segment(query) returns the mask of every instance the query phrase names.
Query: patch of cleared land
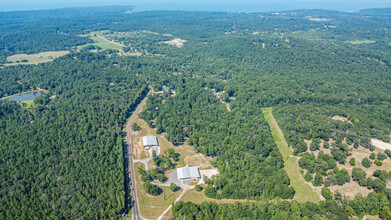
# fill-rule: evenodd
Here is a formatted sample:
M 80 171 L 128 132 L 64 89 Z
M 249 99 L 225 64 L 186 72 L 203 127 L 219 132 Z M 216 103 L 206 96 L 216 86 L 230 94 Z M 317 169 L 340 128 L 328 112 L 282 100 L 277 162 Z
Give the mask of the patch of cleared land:
M 185 193 L 181 199 L 181 201 L 188 202 L 188 201 L 199 204 L 205 201 L 210 201 L 215 202 L 219 204 L 224 203 L 229 203 L 242 202 L 253 201 L 251 200 L 247 200 L 241 199 L 243 200 L 237 199 L 223 199 L 219 200 L 206 197 L 203 191 L 199 192 L 195 191 L 195 189 L 190 189 Z
M 353 41 L 345 41 L 348 43 L 356 45 L 363 44 L 367 44 L 374 43 L 377 41 L 369 40 L 355 40 Z
M 372 145 L 380 149 L 385 150 L 391 150 L 391 144 L 389 143 L 384 142 L 380 140 L 373 138 L 371 140 L 371 145 Z
M 372 152 L 368 149 L 361 147 L 354 149 L 353 144 L 349 146 L 351 150 L 351 155 L 347 157 L 345 164 L 341 164 L 337 163 L 337 167 L 340 169 L 346 169 L 351 177 L 352 172 L 355 167 L 364 169 L 363 170 L 367 173 L 367 177 L 370 177 L 377 170 L 391 170 L 391 159 L 388 158 L 381 162 L 384 164 L 382 166 L 378 166 L 373 163 L 371 167 L 367 168 L 361 165 L 361 161 L 365 158 L 369 158 L 371 153 L 375 153 L 376 155 L 380 152 L 384 153 L 384 149 L 379 148 Z M 364 196 L 367 196 L 370 192 L 374 192 L 374 190 L 370 190 L 366 187 L 362 187 L 356 182 L 351 179 L 350 183 L 346 183 L 342 186 L 335 185 L 328 188 L 333 192 L 339 191 L 343 195 L 349 199 L 353 199 L 358 192 Z M 331 155 L 331 150 L 323 148 L 324 140 L 321 140 L 321 146 L 319 151 L 310 151 L 309 147 L 313 140 L 304 140 L 307 144 L 308 149 L 307 152 L 314 154 L 317 158 L 317 156 L 321 150 L 326 154 Z M 321 196 L 321 188 L 324 186 L 315 187 L 311 184 L 310 186 Z M 356 166 L 351 166 L 349 162 L 351 158 L 355 158 L 356 162 Z M 334 141 L 330 138 L 329 144 L 331 145 Z M 387 143 L 381 141 L 383 145 Z M 346 143 L 345 139 L 342 143 Z
M 353 124 L 348 118 L 340 116 L 333 116 L 332 119 L 335 120 L 345 122 L 349 122 L 347 123 Z
M 306 20 L 307 19 L 311 21 L 324 22 L 330 21 L 330 19 L 324 18 L 314 18 L 310 16 L 306 16 Z
M 272 113 L 272 108 L 264 108 L 263 110 L 264 116 L 270 127 L 273 138 L 278 147 L 279 150 L 282 155 L 284 162 L 284 168 L 288 175 L 290 179 L 291 186 L 293 186 L 296 192 L 294 198 L 296 200 L 300 202 L 305 202 L 310 201 L 315 203 L 320 201 L 319 195 L 315 192 L 313 190 L 309 184 L 305 181 L 303 176 L 300 172 L 300 168 L 298 164 L 298 159 L 292 155 L 292 151 L 285 140 L 284 135 Z
M 137 117 L 134 122 L 140 126 L 141 130 L 132 133 L 133 147 L 133 155 L 135 159 L 140 159 L 149 157 L 149 152 L 143 148 L 142 137 L 151 135 L 157 137 L 161 154 L 164 154 L 167 149 L 172 148 L 174 149 L 176 153 L 180 154 L 180 159 L 177 163 L 177 167 L 182 167 L 186 165 L 195 166 L 199 167 L 202 175 L 212 176 L 218 173 L 217 169 L 213 169 L 209 162 L 213 158 L 209 158 L 200 153 L 196 153 L 192 147 L 185 144 L 180 146 L 175 146 L 165 138 L 166 133 L 158 134 L 156 132 L 156 128 L 150 128 L 144 120 Z M 149 196 L 142 188 L 142 182 L 140 177 L 138 174 L 138 167 L 144 167 L 144 164 L 140 163 L 135 163 L 136 174 L 137 182 L 138 198 L 140 209 L 142 216 L 148 219 L 156 219 L 178 198 L 182 191 L 181 190 L 174 193 L 167 187 L 161 187 L 165 192 L 158 196 Z M 171 215 L 171 211 L 170 211 L 161 219 L 169 219 Z M 153 168 L 152 162 L 150 162 L 148 167 Z M 172 170 L 165 173 L 169 174 Z M 184 196 L 188 193 L 186 192 Z
M 165 41 L 162 43 L 164 43 L 175 46 L 179 48 L 181 48 L 187 40 L 182 39 L 178 38 L 176 38 L 174 39 L 169 41 Z
M 35 54 L 18 54 L 11 56 L 7 57 L 7 62 L 12 62 L 10 63 L 3 64 L 6 66 L 17 65 L 37 64 L 41 63 L 53 61 L 54 59 L 65 55 L 71 53 L 68 51 L 50 51 L 46 52 L 43 52 Z
M 118 50 L 122 51 L 122 48 L 126 46 L 123 44 L 106 39 L 103 35 L 105 33 L 109 31 L 101 31 L 97 32 L 92 32 L 89 34 L 80 36 L 88 37 L 96 42 L 84 45 L 83 45 L 76 47 L 79 49 L 81 49 L 87 46 L 92 45 L 97 46 L 102 48 L 102 50 L 112 49 L 113 50 Z

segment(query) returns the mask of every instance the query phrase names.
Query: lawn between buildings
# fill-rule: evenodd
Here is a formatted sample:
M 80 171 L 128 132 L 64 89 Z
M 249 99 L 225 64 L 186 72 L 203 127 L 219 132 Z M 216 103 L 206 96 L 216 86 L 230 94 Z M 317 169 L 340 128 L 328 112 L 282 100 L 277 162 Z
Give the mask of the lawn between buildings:
M 262 109 L 264 116 L 270 127 L 271 132 L 274 140 L 277 145 L 279 150 L 282 155 L 284 162 L 284 168 L 288 175 L 290 179 L 290 183 L 294 188 L 296 193 L 295 194 L 294 199 L 300 202 L 305 202 L 310 201 L 316 203 L 320 201 L 319 195 L 315 192 L 312 189 L 305 181 L 303 177 L 300 172 L 300 168 L 298 164 L 298 159 L 292 156 L 292 152 L 285 139 L 283 133 L 280 128 L 277 122 L 272 113 L 272 107 Z
M 137 189 L 138 200 L 140 211 L 142 216 L 148 219 L 156 219 L 176 200 L 181 193 L 183 189 L 173 192 L 167 187 L 159 187 L 163 189 L 163 193 L 157 196 L 152 196 L 146 193 L 143 187 L 143 183 L 140 176 L 138 171 L 139 167 L 144 168 L 144 164 L 140 163 L 135 163 L 136 181 L 137 181 L 136 185 Z
M 157 137 L 160 149 L 160 154 L 164 154 L 168 148 L 174 149 L 176 153 L 180 154 L 179 160 L 176 167 L 182 167 L 187 164 L 191 166 L 196 166 L 201 169 L 208 169 L 212 168 L 209 162 L 212 158 L 208 158 L 201 154 L 194 151 L 193 147 L 186 145 L 175 146 L 165 138 L 165 133 L 159 134 L 156 133 L 157 128 L 150 128 L 145 121 L 137 116 L 134 122 L 140 127 L 139 131 L 132 132 L 133 155 L 135 159 L 140 159 L 149 157 L 149 152 L 143 148 L 142 136 L 155 136 Z M 168 187 L 161 187 L 163 191 L 162 195 L 154 196 L 148 195 L 143 188 L 143 183 L 138 172 L 139 167 L 145 168 L 143 163 L 135 163 L 136 183 L 140 211 L 142 216 L 148 219 L 156 219 L 179 197 L 183 190 L 183 189 L 173 193 Z M 195 192 L 195 190 L 190 190 L 183 195 L 190 199 L 194 193 L 197 195 L 197 201 L 211 201 L 204 194 L 203 192 Z M 163 219 L 169 219 L 171 215 L 171 210 L 164 215 Z M 149 169 L 156 168 L 152 160 L 149 164 Z M 165 176 L 177 169 L 166 171 Z M 218 201 L 217 199 L 212 201 Z M 190 197 L 187 196 L 189 193 Z

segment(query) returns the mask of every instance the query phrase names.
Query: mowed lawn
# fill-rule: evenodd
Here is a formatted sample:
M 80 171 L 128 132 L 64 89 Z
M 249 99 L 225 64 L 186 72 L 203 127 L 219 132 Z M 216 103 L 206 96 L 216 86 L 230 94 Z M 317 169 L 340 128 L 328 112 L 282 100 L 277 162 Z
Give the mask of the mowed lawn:
M 277 145 L 279 150 L 282 155 L 284 162 L 284 168 L 288 175 L 290 179 L 291 186 L 293 186 L 296 192 L 294 198 L 296 200 L 300 202 L 305 202 L 309 201 L 317 203 L 320 199 L 317 193 L 305 182 L 304 178 L 301 174 L 297 158 L 293 157 L 292 152 L 285 139 L 284 135 L 272 113 L 272 108 L 266 108 L 262 109 L 264 116 L 268 123 L 270 127 L 272 134 L 274 140 Z
M 140 163 L 135 163 L 136 181 L 138 200 L 140 211 L 142 216 L 148 219 L 156 219 L 172 204 L 173 204 L 176 199 L 181 193 L 183 189 L 179 190 L 180 191 L 173 192 L 167 187 L 161 187 L 164 192 L 157 196 L 152 196 L 146 193 L 142 186 L 145 183 L 141 181 L 141 178 L 138 172 L 138 167 L 144 167 L 144 165 Z

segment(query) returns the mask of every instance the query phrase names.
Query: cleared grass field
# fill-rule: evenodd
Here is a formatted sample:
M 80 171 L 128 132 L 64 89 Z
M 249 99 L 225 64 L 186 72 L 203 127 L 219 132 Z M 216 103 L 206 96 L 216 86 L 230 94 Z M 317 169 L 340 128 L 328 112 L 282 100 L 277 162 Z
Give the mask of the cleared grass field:
M 278 124 L 272 113 L 272 108 L 265 108 L 262 109 L 264 116 L 270 127 L 273 138 L 278 147 L 279 150 L 282 155 L 284 162 L 284 168 L 288 175 L 290 179 L 291 186 L 293 186 L 296 192 L 294 198 L 296 200 L 300 202 L 305 202 L 309 201 L 317 203 L 320 199 L 317 193 L 313 191 L 313 190 L 305 181 L 303 176 L 301 175 L 300 170 L 298 163 L 298 159 L 292 156 L 292 152 L 285 139 L 283 133 Z
M 49 51 L 47 52 L 43 52 L 36 54 L 18 54 L 11 56 L 7 57 L 7 62 L 12 62 L 4 64 L 5 66 L 20 65 L 36 64 L 53 61 L 54 59 L 65 55 L 71 53 L 68 51 Z
M 356 40 L 354 41 L 345 41 L 348 43 L 355 44 L 353 45 L 366 44 L 374 43 L 377 41 L 367 40 Z
M 85 35 L 81 35 L 79 36 L 87 37 L 87 36 L 95 42 L 93 43 L 88 44 L 84 45 L 81 45 L 76 48 L 81 49 L 87 46 L 92 45 L 100 47 L 103 50 L 111 49 L 114 50 L 118 50 L 122 51 L 122 48 L 126 45 L 119 44 L 121 43 L 112 42 L 104 38 L 102 35 L 103 34 L 109 31 L 101 31 L 99 32 L 92 32 L 89 34 Z

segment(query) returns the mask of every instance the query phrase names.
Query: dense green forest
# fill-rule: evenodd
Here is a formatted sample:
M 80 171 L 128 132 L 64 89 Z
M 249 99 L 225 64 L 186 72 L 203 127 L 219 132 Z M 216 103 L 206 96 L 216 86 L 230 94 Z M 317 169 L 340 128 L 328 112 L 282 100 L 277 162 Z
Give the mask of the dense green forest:
M 173 219 L 237 219 L 241 218 L 258 219 L 346 219 L 350 216 L 377 215 L 385 219 L 391 218 L 391 191 L 385 186 L 391 174 L 380 166 L 377 172 L 367 173 L 360 168 L 355 168 L 350 175 L 346 170 L 335 168 L 339 164 L 367 163 L 363 161 L 347 161 L 347 157 L 353 148 L 371 148 L 370 138 L 391 142 L 391 69 L 390 9 L 373 9 L 352 13 L 318 10 L 301 10 L 276 13 L 237 13 L 164 11 L 132 12 L 130 7 L 103 7 L 21 12 L 0 12 L 0 63 L 5 63 L 7 56 L 22 53 L 35 53 L 52 50 L 71 50 L 71 54 L 44 64 L 0 68 L 0 98 L 39 88 L 47 90 L 47 94 L 35 100 L 31 109 L 6 100 L 0 100 L 0 199 L 0 219 L 60 218 L 103 219 L 119 217 L 125 209 L 122 126 L 134 107 L 146 94 L 148 83 L 156 91 L 163 91 L 162 95 L 151 95 L 141 117 L 159 133 L 165 132 L 167 139 L 177 146 L 185 142 L 197 151 L 213 158 L 211 163 L 221 174 L 207 181 L 203 192 L 210 198 L 252 199 L 257 202 L 229 204 L 203 203 L 179 203 L 173 206 Z M 278 200 L 294 198 L 295 192 L 284 169 L 284 163 L 262 113 L 262 107 L 273 107 L 273 112 L 294 154 L 301 157 L 299 163 L 306 180 L 323 187 L 322 194 L 326 200 L 318 204 Z M 75 47 L 93 42 L 86 34 L 106 30 L 105 37 L 124 44 L 123 52 L 140 52 L 142 56 L 120 56 L 114 49 L 95 53 L 78 51 Z M 351 180 L 375 191 L 366 197 L 358 195 L 351 200 L 330 192 L 329 186 L 343 185 Z M 320 153 L 315 156 L 306 152 L 319 151 L 321 141 L 334 140 L 328 147 L 331 154 Z M 390 160 L 390 152 L 368 156 L 369 163 Z M 181 48 L 162 43 L 176 38 L 187 40 Z M 144 180 L 158 179 L 164 181 L 164 176 L 158 171 L 146 174 Z M 333 116 L 345 117 L 349 122 L 334 120 Z M 309 150 L 304 140 L 313 140 Z M 221 100 L 230 104 L 228 108 Z
M 77 54 L 59 59 L 52 63 L 33 67 L 18 67 L 2 69 L 2 77 L 11 84 L 16 79 L 31 86 L 49 89 L 50 93 L 35 100 L 35 106 L 27 112 L 18 104 L 8 101 L 1 101 L 0 110 L 1 188 L 0 218 L 5 219 L 19 218 L 23 219 L 40 218 L 70 218 L 103 219 L 120 215 L 124 210 L 124 176 L 122 150 L 122 127 L 125 120 L 146 91 L 146 84 L 140 79 L 117 68 L 103 56 L 91 54 Z M 53 100 L 48 97 L 55 94 Z

